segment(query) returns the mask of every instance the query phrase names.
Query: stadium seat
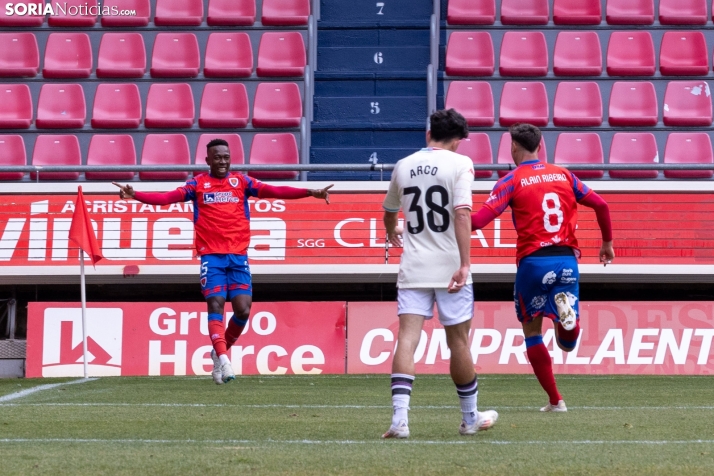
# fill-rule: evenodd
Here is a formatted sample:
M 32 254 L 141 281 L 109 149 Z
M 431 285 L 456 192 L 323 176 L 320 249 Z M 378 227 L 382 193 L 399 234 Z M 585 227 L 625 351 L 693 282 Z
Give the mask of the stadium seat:
M 83 88 L 80 84 L 44 84 L 41 89 L 38 101 L 36 124 L 37 128 L 81 128 L 84 126 L 86 117 L 86 106 Z
M 98 134 L 93 136 L 90 142 L 87 159 L 87 166 L 137 166 L 135 145 L 131 135 L 124 135 Z M 85 172 L 85 179 L 90 180 L 132 180 L 136 172 L 128 171 L 126 172 Z
M 185 135 L 181 134 L 148 134 L 145 138 L 142 151 L 141 165 L 190 165 L 191 161 L 188 141 Z M 188 172 L 140 172 L 139 176 L 141 180 L 168 180 L 185 181 L 188 176 Z
M 651 34 L 647 31 L 628 31 L 620 32 L 616 31 L 611 34 L 608 46 L 607 55 L 607 73 L 611 76 L 652 76 L 655 72 L 655 59 L 654 46 Z
M 207 24 L 210 26 L 251 26 L 255 23 L 256 15 L 256 0 L 210 0 L 208 7 Z
M 89 12 L 97 12 L 98 0 L 52 0 L 54 15 L 50 15 L 48 19 L 48 25 L 51 27 L 92 27 L 96 24 L 97 18 L 96 14 L 93 15 Z M 76 10 L 82 7 L 80 12 L 86 12 L 86 14 L 76 14 Z
M 612 87 L 609 106 L 609 124 L 613 126 L 653 126 L 657 124 L 658 116 L 658 105 L 657 98 L 654 86 L 651 82 L 641 82 L 632 81 L 628 82 L 615 82 Z
M 602 22 L 601 0 L 554 0 L 553 9 L 553 20 L 556 25 L 598 25 Z
M 101 18 L 101 23 L 103 27 L 144 27 L 148 25 L 151 17 L 151 9 L 150 0 L 104 0 L 102 4 L 104 8 L 115 9 L 120 12 L 126 10 L 132 10 L 137 13 L 134 15 L 103 15 Z
M 29 87 L 25 84 L 20 84 L 6 83 L 0 87 L 0 96 L 3 106 L 0 110 L 0 128 L 7 129 L 26 129 L 31 126 L 33 115 L 33 103 L 31 93 Z
M 662 75 L 682 76 L 687 75 L 706 76 L 709 70 L 709 60 L 708 50 L 705 37 L 702 31 L 672 31 L 670 32 L 665 32 L 662 38 L 660 53 L 660 71 Z
M 105 33 L 102 37 L 99 49 L 96 74 L 100 78 L 139 78 L 143 77 L 146 71 L 146 52 L 143 37 L 140 33 Z
M 38 45 L 35 35 L 31 33 L 12 32 L 10 33 L 0 33 L 0 77 L 33 77 L 38 74 L 40 62 Z
M 505 25 L 546 25 L 549 20 L 549 7 L 548 0 L 502 0 L 501 5 L 501 23 Z
M 484 81 L 452 81 L 449 86 L 445 101 L 445 108 L 448 109 L 454 108 L 464 116 L 471 127 L 477 127 L 481 126 L 488 127 L 493 126 L 495 121 L 494 116 L 494 105 L 493 96 L 490 84 Z
M 250 152 L 250 165 L 266 165 L 299 164 L 299 155 L 297 143 L 294 135 L 289 133 L 280 133 L 276 134 L 256 134 L 253 139 Z M 255 172 L 249 172 L 250 176 L 261 180 L 278 179 L 296 179 L 298 176 L 298 172 L 284 171 L 271 171 Z
M 609 25 L 650 25 L 654 23 L 654 0 L 607 0 L 606 11 L 606 20 Z
M 502 133 L 497 156 L 497 164 L 506 164 L 510 165 L 515 169 L 515 165 L 512 158 L 511 151 L 512 140 L 509 132 Z M 538 153 L 538 159 L 543 162 L 547 162 L 547 155 L 546 146 L 543 138 L 541 138 L 541 147 Z M 498 177 L 503 177 L 510 172 L 507 170 L 498 170 Z
M 264 26 L 296 26 L 307 25 L 310 12 L 310 0 L 263 0 L 261 21 Z
M 22 135 L 0 135 L 0 166 L 27 166 L 26 153 L 24 141 Z M 25 174 L 21 172 L 6 172 L 0 174 L 0 180 L 5 181 L 9 181 L 22 180 Z
M 671 133 L 667 139 L 664 156 L 664 164 L 710 164 L 714 163 L 714 157 L 712 153 L 712 144 L 709 135 L 705 133 Z M 696 178 L 711 178 L 714 174 L 713 170 L 665 170 L 664 174 L 666 178 L 691 179 Z
M 78 166 L 82 165 L 82 159 L 79 141 L 75 135 L 38 135 L 35 144 L 32 159 L 32 166 Z M 42 172 L 38 175 L 40 180 L 49 180 L 62 181 L 77 180 L 79 177 L 79 172 Z M 37 174 L 33 171 L 29 176 L 33 180 L 37 180 Z
M 598 76 L 602 74 L 602 54 L 600 40 L 597 32 L 589 31 L 563 31 L 558 33 L 554 50 L 553 69 L 555 76 Z
M 503 87 L 500 103 L 500 107 L 499 122 L 501 126 L 509 126 L 519 122 L 526 122 L 538 126 L 544 126 L 548 125 L 549 111 L 548 98 L 545 86 L 542 82 L 506 82 Z
M 659 20 L 661 25 L 705 25 L 707 22 L 707 7 L 706 0 L 659 0 Z
M 306 63 L 306 52 L 303 38 L 301 32 L 267 32 L 262 35 L 259 47 L 258 58 L 257 75 L 261 77 L 284 77 L 303 76 Z
M 706 81 L 673 81 L 668 83 L 664 97 L 663 118 L 664 125 L 669 126 L 694 127 L 712 125 L 712 104 L 710 88 Z
M 199 118 L 199 127 L 204 128 L 243 128 L 247 126 L 249 115 L 249 103 L 246 89 L 244 84 L 240 83 L 206 83 L 202 97 Z
M 543 76 L 547 75 L 548 69 L 548 49 L 545 37 L 542 32 L 532 32 L 510 31 L 505 33 L 502 39 L 501 45 L 499 65 L 499 71 L 502 76 Z
M 42 73 L 45 78 L 89 78 L 91 74 L 93 64 L 92 49 L 89 35 L 82 33 L 51 33 L 48 38 L 45 50 L 44 61 L 44 65 Z
M 557 126 L 601 126 L 603 118 L 603 106 L 599 86 L 597 82 L 560 82 L 557 87 L 553 110 L 553 123 Z
M 297 84 L 293 83 L 260 83 L 257 88 L 254 99 L 253 117 L 252 121 L 253 127 L 299 127 L 302 116 L 302 102 L 300 90 Z
M 245 157 L 243 145 L 240 135 L 236 134 L 219 134 L 211 133 L 200 135 L 198 140 L 194 164 L 204 164 L 207 156 L 207 151 L 206 147 L 208 143 L 214 139 L 222 139 L 228 142 L 231 156 L 231 165 L 245 164 Z
M 490 33 L 486 32 L 463 32 L 455 31 L 450 34 L 446 51 L 445 70 L 447 75 L 458 76 L 493 76 L 495 63 L 493 43 Z
M 219 77 L 247 77 L 251 76 L 253 69 L 253 53 L 250 38 L 247 33 L 231 32 L 227 33 L 210 33 L 208 40 L 206 50 L 204 66 L 204 76 L 208 78 Z
M 448 0 L 447 17 L 448 24 L 453 25 L 491 25 L 495 23 L 496 13 L 496 9 L 495 0 Z
M 581 164 L 604 164 L 604 156 L 600 136 L 596 133 L 579 133 L 561 133 L 558 137 L 556 144 L 554 159 L 554 163 L 558 165 Z M 605 173 L 601 170 L 579 170 L 572 173 L 581 179 L 591 179 L 602 178 Z
M 95 93 L 91 125 L 95 128 L 138 128 L 141 122 L 142 108 L 142 104 L 139 89 L 137 85 L 133 83 L 122 83 L 118 84 L 99 84 Z
M 200 26 L 203 20 L 203 8 L 204 4 L 203 0 L 156 0 L 154 23 L 157 26 Z
M 151 76 L 157 78 L 167 78 L 171 77 L 192 78 L 198 76 L 200 68 L 200 56 L 198 42 L 196 36 L 191 33 L 160 33 L 156 35 L 152 55 L 152 62 L 150 72 Z
M 493 165 L 492 150 L 490 140 L 488 134 L 484 133 L 471 133 L 468 138 L 462 140 L 456 152 L 469 157 L 473 161 L 474 165 Z M 475 170 L 475 178 L 486 179 L 491 178 L 493 174 L 493 170 Z
M 5 10 L 0 13 L 0 28 L 11 27 L 39 27 L 43 25 L 45 18 L 45 14 L 39 15 L 6 15 Z M 27 4 L 32 3 L 44 3 L 44 1 L 41 2 L 37 1 L 31 2 L 22 2 Z M 9 3 L 15 3 L 13 2 L 7 2 L 2 5 Z
M 654 135 L 650 133 L 616 133 L 613 137 L 611 145 L 609 163 L 612 164 L 648 164 L 659 163 L 658 151 L 656 141 Z M 609 174 L 611 178 L 621 178 L 625 179 L 638 178 L 657 178 L 658 174 L 657 170 L 610 170 Z
M 148 128 L 189 128 L 193 125 L 195 117 L 195 108 L 191 85 L 184 83 L 155 83 L 150 86 L 146 101 L 145 126 Z

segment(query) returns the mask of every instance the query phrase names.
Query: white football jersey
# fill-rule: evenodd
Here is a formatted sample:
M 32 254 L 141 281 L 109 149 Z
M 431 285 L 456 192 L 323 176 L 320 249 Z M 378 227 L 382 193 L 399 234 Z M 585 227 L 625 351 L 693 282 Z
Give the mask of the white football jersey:
M 455 233 L 455 210 L 462 208 L 472 209 L 472 184 L 474 177 L 473 162 L 467 157 L 447 150 L 426 148 L 399 161 L 393 170 L 389 191 L 383 203 L 383 209 L 392 212 L 403 210 L 405 219 L 404 230 L 404 249 L 401 259 L 397 284 L 399 288 L 447 288 L 454 273 L 460 268 L 460 258 Z M 467 284 L 472 282 L 470 273 Z

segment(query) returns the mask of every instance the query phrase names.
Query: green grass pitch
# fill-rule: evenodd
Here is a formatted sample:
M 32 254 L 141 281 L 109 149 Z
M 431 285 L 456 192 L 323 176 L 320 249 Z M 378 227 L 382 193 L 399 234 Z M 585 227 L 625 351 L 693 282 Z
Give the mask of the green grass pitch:
M 501 416 L 495 428 L 472 437 L 459 437 L 460 412 L 454 387 L 447 376 L 417 376 L 410 411 L 411 438 L 406 441 L 383 441 L 378 437 L 389 427 L 391 411 L 388 376 L 357 376 L 241 377 L 226 386 L 215 386 L 209 377 L 104 378 L 79 384 L 58 386 L 0 403 L 0 474 L 130 474 L 435 474 L 653 474 L 714 474 L 714 377 L 560 376 L 558 382 L 570 412 L 563 414 L 545 414 L 537 411 L 547 400 L 533 376 L 481 375 L 479 382 L 479 409 L 497 409 Z M 72 381 L 76 379 L 48 379 L 40 380 L 0 380 L 0 397 L 39 385 Z

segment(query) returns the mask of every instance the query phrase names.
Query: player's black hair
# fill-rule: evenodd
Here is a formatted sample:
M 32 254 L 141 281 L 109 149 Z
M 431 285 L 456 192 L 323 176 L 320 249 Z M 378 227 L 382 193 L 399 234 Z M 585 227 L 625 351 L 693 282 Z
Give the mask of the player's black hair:
M 207 151 L 216 146 L 220 146 L 222 145 L 228 147 L 229 145 L 227 141 L 223 139 L 218 138 L 211 140 L 207 145 Z
M 524 123 L 518 123 L 511 126 L 509 130 L 512 140 L 516 142 L 529 152 L 532 153 L 536 152 L 540 144 L 542 135 L 539 128 L 530 124 Z
M 458 140 L 467 138 L 469 134 L 467 120 L 459 113 L 453 109 L 447 110 L 440 110 L 433 113 L 430 117 L 430 122 L 431 140 L 438 142 L 446 142 L 454 140 Z

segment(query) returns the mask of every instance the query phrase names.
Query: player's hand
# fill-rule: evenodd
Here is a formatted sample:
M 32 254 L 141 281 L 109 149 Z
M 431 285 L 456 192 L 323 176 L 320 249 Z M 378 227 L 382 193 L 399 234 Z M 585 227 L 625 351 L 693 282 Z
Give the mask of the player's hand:
M 448 293 L 458 293 L 466 284 L 468 277 L 470 273 L 470 266 L 463 266 L 454 273 L 448 287 Z
M 397 226 L 392 233 L 387 233 L 387 239 L 390 245 L 394 247 L 403 247 L 403 227 Z
M 615 254 L 612 241 L 608 242 L 603 242 L 602 246 L 599 253 L 600 262 L 602 262 L 606 266 L 609 264 L 611 264 L 615 257 Z
M 130 185 L 126 185 L 122 186 L 122 185 L 115 182 L 111 182 L 116 186 L 120 188 L 120 190 L 119 195 L 121 199 L 125 199 L 129 198 L 134 199 L 135 197 L 135 192 L 132 186 Z
M 331 184 L 323 189 L 315 189 L 309 190 L 311 196 L 318 199 L 324 199 L 328 205 L 330 204 L 329 195 L 329 189 L 331 189 L 334 185 L 335 184 Z

